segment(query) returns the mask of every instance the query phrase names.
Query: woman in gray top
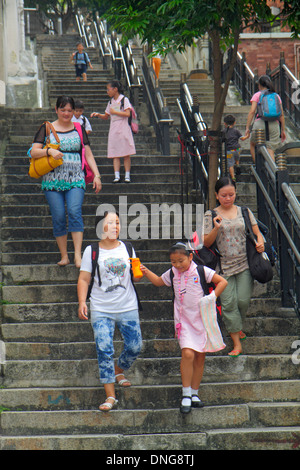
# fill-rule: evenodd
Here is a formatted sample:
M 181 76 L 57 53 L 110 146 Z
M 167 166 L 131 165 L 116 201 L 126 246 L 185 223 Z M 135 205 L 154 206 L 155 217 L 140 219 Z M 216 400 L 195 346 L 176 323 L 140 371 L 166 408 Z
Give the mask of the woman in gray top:
M 222 311 L 222 317 L 233 341 L 233 349 L 228 355 L 235 357 L 241 354 L 242 350 L 241 342 L 246 336 L 242 329 L 244 320 L 251 298 L 253 286 L 253 280 L 249 270 L 246 249 L 246 236 L 244 220 L 242 214 L 241 207 L 234 204 L 236 196 L 236 189 L 235 182 L 229 177 L 222 177 L 217 182 L 215 187 L 216 197 L 220 205 L 215 208 L 217 215 L 213 220 L 213 229 L 211 211 L 205 212 L 204 225 L 204 246 L 209 247 L 216 241 L 219 250 L 222 256 L 221 261 L 222 275 L 228 281 L 228 285 L 221 295 Z M 264 252 L 264 244 L 263 237 L 259 229 L 255 218 L 248 208 L 251 223 L 253 231 L 257 238 L 256 250 L 259 252 Z

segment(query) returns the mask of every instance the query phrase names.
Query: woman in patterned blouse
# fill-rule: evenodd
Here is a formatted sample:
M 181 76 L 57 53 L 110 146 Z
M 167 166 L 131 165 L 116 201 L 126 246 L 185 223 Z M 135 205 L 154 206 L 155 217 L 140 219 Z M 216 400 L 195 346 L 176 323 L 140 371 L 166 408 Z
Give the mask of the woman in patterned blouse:
M 54 159 L 62 158 L 64 163 L 42 177 L 42 187 L 51 211 L 53 227 L 53 233 L 56 239 L 62 259 L 56 264 L 63 267 L 70 263 L 67 250 L 67 240 L 68 232 L 71 232 L 74 246 L 74 264 L 79 268 L 81 264 L 81 250 L 83 235 L 82 205 L 86 188 L 85 177 L 81 161 L 81 140 L 72 120 L 75 107 L 73 97 L 61 96 L 57 98 L 56 108 L 57 120 L 52 123 L 60 141 L 60 146 L 59 150 L 51 148 L 45 149 L 44 145 L 46 137 L 46 127 L 44 123 L 35 135 L 31 153 L 31 158 L 40 158 L 50 154 Z M 94 175 L 93 187 L 97 193 L 102 189 L 101 179 L 90 145 L 86 132 L 82 128 L 86 159 Z M 56 143 L 54 135 L 50 132 L 50 143 Z M 65 204 L 67 208 L 68 218 L 68 228 L 67 226 Z

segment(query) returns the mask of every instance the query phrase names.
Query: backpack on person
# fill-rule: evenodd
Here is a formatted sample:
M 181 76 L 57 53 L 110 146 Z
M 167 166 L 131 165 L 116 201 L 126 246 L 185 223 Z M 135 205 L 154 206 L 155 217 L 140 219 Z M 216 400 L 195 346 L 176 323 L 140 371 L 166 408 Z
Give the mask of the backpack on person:
M 89 62 L 88 60 L 88 57 L 86 53 L 87 52 L 82 52 L 83 56 L 84 54 L 84 60 L 87 67 Z M 79 52 L 76 52 L 75 57 L 75 64 L 77 64 L 78 58 L 78 56 Z
M 257 117 L 265 121 L 273 121 L 278 120 L 282 113 L 281 102 L 280 104 L 280 99 L 277 93 L 268 90 L 265 92 L 261 92 L 261 93 L 257 107 Z
M 196 261 L 197 266 L 197 270 L 199 277 L 201 286 L 205 296 L 210 294 L 215 288 L 215 284 L 213 282 L 207 283 L 205 276 L 204 267 L 202 264 L 197 264 L 197 262 Z M 216 309 L 217 315 L 222 315 L 221 312 L 221 303 L 219 298 L 217 298 L 216 301 Z M 174 300 L 174 288 L 173 283 L 174 273 L 172 269 L 170 271 L 170 278 L 171 286 L 173 290 L 173 302 Z
M 98 276 L 98 283 L 100 287 L 102 283 L 101 280 L 99 265 L 98 262 L 100 246 L 99 248 L 99 242 L 91 243 L 91 254 L 92 268 L 90 284 L 89 285 L 86 300 L 89 300 L 93 285 L 96 271 Z M 131 268 L 130 270 L 131 280 L 134 290 L 136 294 L 139 308 L 139 310 L 143 310 L 135 285 L 133 281 L 133 273 Z M 133 248 L 132 244 L 127 241 L 123 241 L 128 253 L 130 259 L 132 258 Z
M 221 255 L 218 249 L 216 242 L 214 242 L 210 247 L 206 247 L 203 245 L 200 249 L 199 246 L 201 245 L 197 231 L 195 231 L 192 237 L 188 242 L 189 249 L 193 252 L 193 260 L 197 265 L 201 264 L 215 270 L 219 264 L 220 269 L 220 273 L 222 273 L 221 264 Z M 216 211 L 211 210 L 212 220 L 212 228 L 214 228 L 213 220 L 217 215 Z
M 130 102 L 130 115 L 128 119 L 128 125 L 130 126 L 133 133 L 133 134 L 137 134 L 139 130 L 138 120 L 137 119 L 137 115 L 134 108 L 133 107 Z M 121 100 L 120 109 L 123 108 L 124 110 L 124 104 L 125 98 L 123 95 L 123 97 Z

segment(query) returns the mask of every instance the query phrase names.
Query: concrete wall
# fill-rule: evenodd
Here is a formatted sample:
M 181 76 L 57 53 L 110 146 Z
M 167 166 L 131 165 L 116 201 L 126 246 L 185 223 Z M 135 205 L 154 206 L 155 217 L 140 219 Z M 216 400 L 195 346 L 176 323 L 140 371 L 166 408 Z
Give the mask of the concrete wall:
M 37 107 L 41 105 L 39 95 L 39 84 L 37 74 L 37 62 L 34 50 L 33 44 L 29 39 L 26 43 L 25 38 L 23 0 L 0 0 L 0 106 L 17 107 Z

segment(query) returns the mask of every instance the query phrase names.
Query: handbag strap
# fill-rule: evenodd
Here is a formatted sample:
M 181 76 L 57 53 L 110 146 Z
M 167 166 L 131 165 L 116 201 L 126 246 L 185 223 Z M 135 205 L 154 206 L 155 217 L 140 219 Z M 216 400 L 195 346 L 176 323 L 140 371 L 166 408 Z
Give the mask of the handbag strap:
M 241 209 L 245 224 L 246 232 L 246 236 L 251 240 L 254 245 L 256 245 L 255 235 L 254 235 L 249 215 L 248 208 L 244 206 L 242 206 Z
M 47 121 L 44 122 L 44 123 L 46 127 L 46 142 L 49 143 L 50 139 L 50 130 L 53 134 L 55 139 L 58 144 L 60 143 L 60 140 L 51 122 Z

